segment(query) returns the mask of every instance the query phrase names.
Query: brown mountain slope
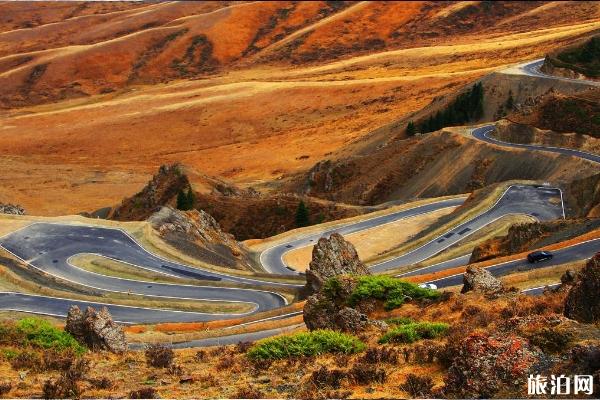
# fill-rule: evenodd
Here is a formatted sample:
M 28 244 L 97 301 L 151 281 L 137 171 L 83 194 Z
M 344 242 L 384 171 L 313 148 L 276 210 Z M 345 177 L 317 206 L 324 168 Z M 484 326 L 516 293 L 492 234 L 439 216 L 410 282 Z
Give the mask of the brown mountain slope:
M 54 215 L 103 208 L 137 192 L 160 165 L 180 162 L 208 175 L 268 190 L 282 178 L 306 169 L 352 143 L 379 144 L 388 140 L 391 129 L 382 129 L 382 141 L 374 143 L 369 135 L 381 127 L 402 121 L 431 102 L 504 65 L 535 57 L 585 36 L 600 27 L 597 3 L 494 4 L 490 7 L 480 2 L 441 3 L 419 2 L 397 4 L 374 2 L 177 2 L 121 4 L 116 8 L 93 6 L 70 16 L 65 12 L 37 10 L 32 28 L 15 29 L 28 19 L 21 14 L 0 33 L 0 107 L 11 107 L 0 114 L 0 164 L 7 179 L 0 188 L 0 195 L 8 201 L 23 204 L 30 212 Z M 15 4 L 0 4 L 0 15 L 14 14 Z M 306 38 L 306 46 L 283 50 L 300 37 Z M 366 46 L 358 36 L 373 41 Z M 493 17 L 494 24 L 479 23 Z M 54 201 L 68 195 L 69 202 Z M 316 51 L 320 57 L 307 60 Z
M 352 204 L 370 205 L 393 200 L 464 193 L 498 182 L 514 179 L 560 181 L 591 175 L 598 170 L 590 163 L 569 157 L 540 152 L 524 155 L 524 151 L 489 145 L 457 133 L 461 129 L 449 129 L 409 139 L 394 141 L 368 154 L 318 163 L 308 173 L 299 175 L 290 185 L 297 190 L 315 196 Z
M 193 2 L 126 4 L 119 7 L 97 7 L 92 14 L 84 3 L 69 10 L 59 3 L 56 10 L 49 6 L 31 11 L 31 28 L 12 29 L 8 23 L 0 34 L 0 82 L 4 88 L 1 106 L 8 107 L 107 92 L 135 83 L 149 83 L 221 73 L 239 64 L 246 66 L 268 63 L 301 64 L 327 61 L 399 49 L 466 43 L 496 35 L 596 21 L 600 16 L 598 4 L 585 2 L 566 5 L 557 2 L 552 8 L 542 2 L 469 2 L 455 3 L 429 2 L 390 3 L 384 2 Z M 0 3 L 0 9 L 6 15 L 17 15 L 13 25 L 27 26 L 26 9 Z M 560 15 L 560 25 L 551 17 Z

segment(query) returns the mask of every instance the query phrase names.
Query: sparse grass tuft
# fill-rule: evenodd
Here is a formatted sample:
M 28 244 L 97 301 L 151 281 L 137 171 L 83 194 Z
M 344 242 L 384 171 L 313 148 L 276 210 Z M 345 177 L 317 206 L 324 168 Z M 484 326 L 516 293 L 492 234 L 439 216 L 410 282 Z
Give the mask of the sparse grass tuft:
M 339 353 L 348 354 L 357 353 L 365 349 L 365 344 L 356 337 L 346 334 L 329 330 L 317 330 L 310 332 L 302 332 L 290 335 L 282 336 L 261 341 L 248 350 L 247 354 L 250 359 L 255 360 L 259 360 L 282 359 L 291 357 L 310 356 L 318 355 L 326 353 Z
M 379 343 L 412 343 L 422 339 L 433 339 L 444 335 L 448 332 L 449 324 L 438 322 L 417 322 L 397 326 L 391 329 L 379 339 Z
M 364 299 L 373 298 L 384 301 L 384 306 L 386 310 L 391 310 L 399 307 L 406 301 L 421 299 L 436 299 L 440 297 L 440 293 L 434 290 L 419 287 L 418 285 L 401 280 L 385 276 L 377 275 L 371 275 L 369 276 L 362 276 L 358 278 L 358 284 L 350 298 L 350 305 L 355 305 Z

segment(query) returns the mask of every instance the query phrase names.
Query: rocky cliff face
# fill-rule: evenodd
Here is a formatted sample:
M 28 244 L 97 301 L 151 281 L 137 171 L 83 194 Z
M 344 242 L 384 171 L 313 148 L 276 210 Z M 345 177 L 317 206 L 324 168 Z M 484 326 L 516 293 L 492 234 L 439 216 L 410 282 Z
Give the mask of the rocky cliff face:
M 600 292 L 600 253 L 597 253 L 586 265 L 577 276 L 576 281 L 569 292 L 565 302 L 565 307 L 564 314 L 569 318 L 574 319 L 580 322 L 593 323 L 600 321 L 600 298 L 598 295 Z
M 250 260 L 242 246 L 229 234 L 222 231 L 220 226 L 214 218 L 203 210 L 181 211 L 168 206 L 162 208 L 147 220 L 159 233 L 164 240 L 185 253 L 208 263 L 231 268 L 244 269 L 250 268 Z
M 173 164 L 171 165 L 162 165 L 159 170 L 142 190 L 133 196 L 122 201 L 121 205 L 115 208 L 109 217 L 110 219 L 121 220 L 145 220 L 160 207 L 166 205 L 174 205 L 178 193 L 183 190 L 187 190 L 190 186 L 189 180 L 182 170 L 183 167 L 179 164 Z

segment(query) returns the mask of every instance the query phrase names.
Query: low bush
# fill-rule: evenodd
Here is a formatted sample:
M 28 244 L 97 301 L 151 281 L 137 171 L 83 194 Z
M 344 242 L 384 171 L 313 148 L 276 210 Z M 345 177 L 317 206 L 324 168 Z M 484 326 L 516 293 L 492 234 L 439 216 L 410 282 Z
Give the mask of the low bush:
M 386 310 L 390 310 L 400 307 L 405 301 L 424 299 L 436 299 L 440 297 L 440 293 L 434 290 L 422 288 L 415 284 L 391 277 L 378 275 L 359 276 L 357 285 L 350 297 L 350 305 L 355 305 L 364 299 L 376 299 L 384 301 L 384 306 Z
M 431 398 L 432 394 L 433 382 L 431 377 L 427 376 L 420 376 L 413 374 L 409 374 L 407 377 L 405 382 L 401 385 L 400 384 L 400 389 L 410 394 L 411 398 Z
M 422 339 L 433 339 L 445 335 L 449 328 L 448 324 L 437 322 L 416 322 L 403 325 L 399 325 L 391 329 L 379 339 L 379 343 L 412 343 Z
M 156 399 L 160 398 L 156 390 L 152 387 L 145 387 L 140 389 L 136 390 L 130 392 L 128 396 L 129 399 Z
M 365 385 L 373 383 L 385 383 L 387 378 L 387 374 L 385 370 L 371 365 L 365 365 L 357 363 L 349 371 L 352 378 L 355 383 L 361 385 Z
M 310 332 L 302 332 L 264 340 L 256 344 L 248 350 L 247 354 L 250 359 L 259 360 L 282 359 L 291 357 L 310 356 L 326 353 L 337 353 L 350 354 L 359 352 L 365 349 L 365 344 L 356 337 L 346 334 L 329 330 L 317 330 Z
M 399 359 L 399 354 L 397 350 L 393 348 L 389 347 L 372 347 L 367 350 L 362 358 L 361 357 L 362 362 L 369 364 L 375 364 L 384 363 L 393 364 L 397 364 Z
M 97 389 L 103 389 L 101 390 L 111 389 L 114 385 L 113 381 L 109 378 L 105 377 L 101 377 L 103 378 L 92 378 L 88 379 L 88 381 L 92 386 L 93 387 Z
M 12 388 L 12 383 L 8 382 L 4 382 L 0 383 L 0 396 L 3 396 L 9 393 Z
M 71 366 L 75 359 L 75 354 L 71 349 L 60 352 L 52 349 L 44 351 L 43 356 L 44 365 L 47 370 L 56 370 L 61 371 L 68 370 Z
M 15 370 L 20 370 L 25 369 L 35 371 L 41 371 L 44 369 L 44 365 L 43 361 L 41 357 L 37 352 L 29 351 L 24 351 L 14 356 L 10 361 L 11 367 Z
M 45 349 L 64 350 L 70 349 L 78 355 L 83 354 L 87 349 L 77 342 L 69 333 L 57 328 L 44 320 L 36 318 L 26 318 L 17 322 L 14 327 L 14 331 L 9 333 L 13 339 L 18 341 L 20 345 L 36 347 Z M 4 331 L 13 329 L 5 325 L 3 330 L 0 328 L 0 335 Z
M 253 386 L 244 386 L 238 390 L 235 396 L 235 398 L 240 399 L 260 399 L 265 397 L 265 395 L 257 388 Z
M 79 398 L 83 395 L 83 390 L 79 382 L 85 378 L 85 376 L 89 370 L 89 361 L 83 359 L 79 359 L 72 363 L 68 370 L 64 371 L 56 380 L 46 380 L 43 386 L 43 397 L 46 399 L 56 399 Z
M 331 369 L 331 370 L 324 366 L 320 366 L 322 367 L 317 370 L 313 371 L 310 380 L 316 387 L 320 389 L 327 388 L 332 388 L 336 389 L 340 388 L 343 379 L 346 377 L 347 373 L 342 370 L 336 369 Z
M 221 371 L 232 368 L 235 364 L 235 360 L 233 356 L 229 354 L 225 354 L 219 361 L 216 365 L 216 367 L 217 371 Z
M 160 344 L 150 344 L 146 349 L 145 353 L 146 361 L 147 365 L 158 368 L 168 368 L 172 365 L 174 357 L 174 353 L 172 349 L 164 345 Z

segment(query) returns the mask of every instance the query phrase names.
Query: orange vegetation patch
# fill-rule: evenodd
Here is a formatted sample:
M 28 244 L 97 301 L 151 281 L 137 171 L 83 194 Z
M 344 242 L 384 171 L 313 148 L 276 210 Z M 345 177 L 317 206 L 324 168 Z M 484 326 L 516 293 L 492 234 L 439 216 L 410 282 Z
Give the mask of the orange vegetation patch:
M 145 333 L 147 328 L 145 326 L 135 325 L 133 326 L 126 326 L 123 330 L 127 333 L 134 334 Z

